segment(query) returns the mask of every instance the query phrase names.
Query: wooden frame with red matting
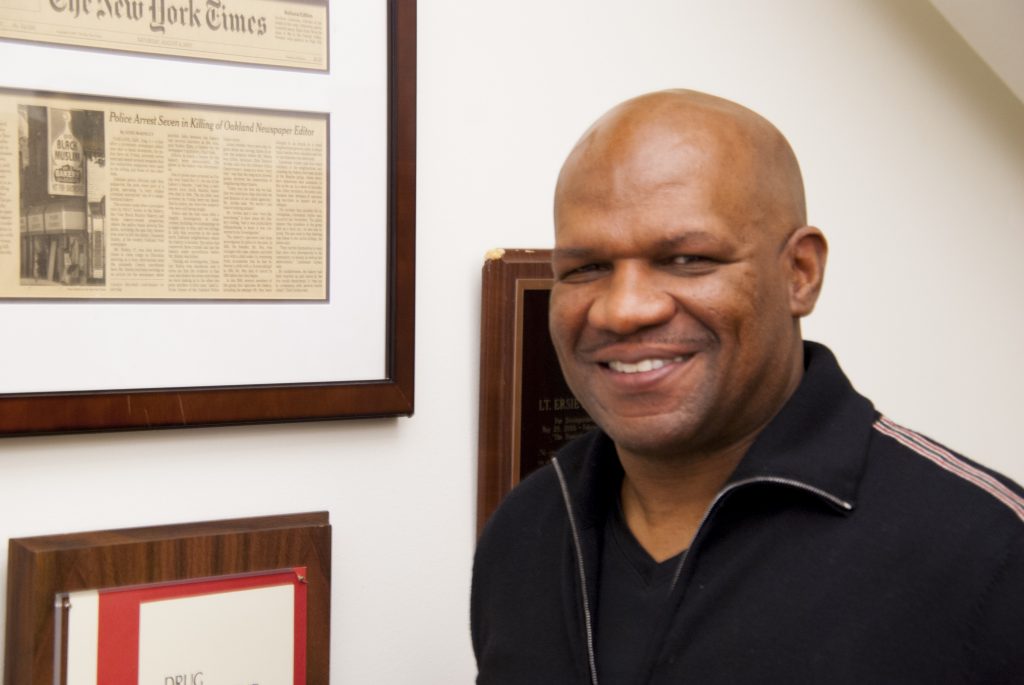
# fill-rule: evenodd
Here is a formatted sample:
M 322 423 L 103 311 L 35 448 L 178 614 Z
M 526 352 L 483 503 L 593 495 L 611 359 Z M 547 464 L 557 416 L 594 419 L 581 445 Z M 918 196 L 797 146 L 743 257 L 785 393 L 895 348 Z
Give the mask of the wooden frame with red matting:
M 54 685 L 56 598 L 64 592 L 194 580 L 299 567 L 306 569 L 306 682 L 310 685 L 329 685 L 331 542 L 331 529 L 326 511 L 263 517 L 11 539 L 9 545 L 4 685 Z

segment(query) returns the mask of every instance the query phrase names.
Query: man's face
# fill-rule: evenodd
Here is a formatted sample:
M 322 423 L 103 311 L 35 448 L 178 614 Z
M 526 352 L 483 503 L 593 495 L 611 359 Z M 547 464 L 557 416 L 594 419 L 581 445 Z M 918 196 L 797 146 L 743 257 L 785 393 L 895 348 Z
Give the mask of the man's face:
M 556 242 L 553 263 L 556 281 L 551 293 L 550 330 L 567 381 L 582 404 L 622 450 L 637 454 L 668 457 L 689 453 L 711 453 L 752 438 L 779 409 L 799 381 L 799 333 L 791 310 L 787 239 L 795 226 L 782 226 L 755 191 L 757 181 L 732 150 L 671 138 L 608 155 L 585 155 L 565 167 L 556 198 Z

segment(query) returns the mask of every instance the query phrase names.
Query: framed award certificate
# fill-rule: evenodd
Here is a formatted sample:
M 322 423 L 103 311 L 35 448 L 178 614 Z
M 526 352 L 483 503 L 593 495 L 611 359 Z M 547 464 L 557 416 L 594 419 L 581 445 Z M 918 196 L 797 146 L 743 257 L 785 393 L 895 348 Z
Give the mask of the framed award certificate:
M 326 512 L 314 512 L 262 517 L 12 539 L 9 544 L 5 685 L 257 685 L 329 685 L 331 531 Z
M 61 594 L 56 605 L 55 634 L 59 647 L 61 682 L 65 685 L 135 685 L 139 683 L 166 683 L 200 685 L 207 683 L 282 683 L 298 685 L 306 684 L 306 568 L 300 567 L 278 571 L 100 590 L 83 590 Z

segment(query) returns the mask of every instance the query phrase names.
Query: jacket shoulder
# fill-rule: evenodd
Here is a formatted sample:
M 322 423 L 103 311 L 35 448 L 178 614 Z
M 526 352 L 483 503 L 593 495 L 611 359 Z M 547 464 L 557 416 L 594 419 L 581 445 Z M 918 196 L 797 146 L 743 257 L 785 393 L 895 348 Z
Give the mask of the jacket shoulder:
M 495 538 L 502 540 L 508 535 L 521 536 L 538 527 L 550 528 L 554 522 L 564 517 L 565 506 L 559 478 L 552 463 L 548 463 L 530 474 L 514 487 L 503 499 L 484 527 L 478 546 L 487 546 Z M 587 458 L 600 436 L 595 430 L 571 442 L 560 450 L 557 456 L 558 462 L 569 483 L 578 483 Z
M 566 548 L 566 515 L 557 473 L 550 463 L 531 474 L 511 490 L 485 525 L 477 545 L 474 558 L 470 607 L 472 642 L 479 670 L 478 682 L 537 682 L 536 678 L 524 674 L 540 668 L 539 664 L 565 659 L 572 651 L 561 642 L 563 627 L 562 569 Z
M 1011 479 L 966 457 L 931 439 L 884 416 L 880 416 L 873 426 L 879 438 L 876 442 L 878 457 L 884 461 L 887 467 L 897 470 L 913 482 L 912 498 L 919 496 L 937 504 L 944 503 L 943 510 L 961 513 L 989 525 L 1005 525 L 1011 537 L 1019 538 L 1024 532 L 1024 489 Z

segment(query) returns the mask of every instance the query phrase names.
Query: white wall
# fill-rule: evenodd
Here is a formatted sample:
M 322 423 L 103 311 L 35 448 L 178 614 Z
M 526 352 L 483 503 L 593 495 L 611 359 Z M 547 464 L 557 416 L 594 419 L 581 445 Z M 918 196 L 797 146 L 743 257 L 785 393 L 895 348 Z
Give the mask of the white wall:
M 987 0 L 983 3 L 973 2 L 969 0 L 929 0 L 979 55 L 1019 98 L 1024 99 L 1024 43 L 1020 39 L 1020 30 L 1024 23 L 1024 4 L 1013 0 Z
M 550 246 L 550 191 L 562 157 L 589 122 L 614 102 L 643 91 L 672 86 L 696 87 L 734 98 L 764 113 L 786 131 L 803 163 L 812 218 L 831 239 L 832 255 L 826 292 L 806 332 L 832 345 L 856 384 L 890 415 L 1024 481 L 1024 462 L 1012 439 L 1022 404 L 1024 274 L 1016 267 L 1024 248 L 1024 109 L 927 3 L 878 0 L 725 0 L 716 3 L 676 0 L 522 0 L 514 2 L 420 0 L 419 211 L 417 414 L 411 419 L 0 440 L 0 538 L 82 530 L 323 509 L 330 510 L 334 530 L 331 683 L 444 685 L 471 681 L 474 670 L 468 637 L 468 585 L 473 542 L 480 264 L 486 248 Z

